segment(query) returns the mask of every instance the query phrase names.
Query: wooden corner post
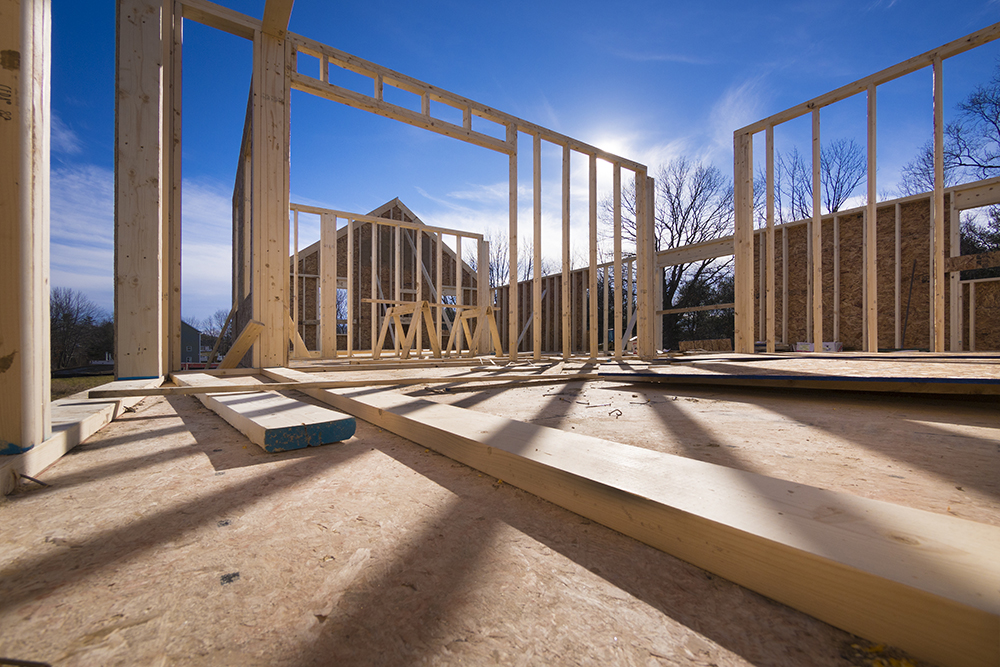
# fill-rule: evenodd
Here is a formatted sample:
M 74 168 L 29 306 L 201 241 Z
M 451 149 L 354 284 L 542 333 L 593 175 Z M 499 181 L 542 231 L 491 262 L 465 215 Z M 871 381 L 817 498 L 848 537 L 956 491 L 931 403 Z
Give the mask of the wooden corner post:
M 255 367 L 287 365 L 288 349 L 285 312 L 287 297 L 289 233 L 288 228 L 288 78 L 286 72 L 286 60 L 290 58 L 284 32 L 284 27 L 273 31 L 256 31 L 254 39 L 253 72 L 253 139 L 252 228 L 253 241 L 252 272 L 253 318 L 265 325 L 253 349 L 252 362 Z
M 115 343 L 116 375 L 118 379 L 157 378 L 165 373 L 164 270 L 165 237 L 164 217 L 167 195 L 164 146 L 164 82 L 171 79 L 164 75 L 164 39 L 171 39 L 169 30 L 163 30 L 163 3 L 159 0 L 119 0 L 117 7 L 115 150 Z
M 735 351 L 739 353 L 754 353 L 753 273 L 752 178 L 751 153 L 752 133 L 738 133 L 734 135 L 735 235 L 734 267 L 735 299 Z
M 49 391 L 50 354 L 49 345 L 49 138 L 51 9 L 48 0 L 0 0 L 0 48 L 4 61 L 0 71 L 0 155 L 4 156 L 0 163 L 0 401 L 0 454 L 15 454 L 42 443 L 50 434 Z

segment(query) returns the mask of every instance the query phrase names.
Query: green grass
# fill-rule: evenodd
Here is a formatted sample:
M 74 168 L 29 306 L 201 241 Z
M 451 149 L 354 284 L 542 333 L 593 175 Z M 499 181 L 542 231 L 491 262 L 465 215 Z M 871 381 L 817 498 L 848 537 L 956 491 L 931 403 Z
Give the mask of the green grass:
M 68 378 L 51 378 L 51 387 L 50 400 L 55 400 L 69 396 L 110 382 L 114 379 L 112 375 L 103 375 L 99 376 L 84 376 Z

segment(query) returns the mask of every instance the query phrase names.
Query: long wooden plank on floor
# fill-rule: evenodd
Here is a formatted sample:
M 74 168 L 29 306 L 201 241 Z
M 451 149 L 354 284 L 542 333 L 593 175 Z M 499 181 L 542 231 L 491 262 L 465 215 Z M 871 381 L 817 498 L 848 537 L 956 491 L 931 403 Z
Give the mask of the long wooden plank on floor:
M 362 390 L 305 390 L 315 398 L 749 588 L 841 628 L 876 641 L 887 642 L 928 660 L 953 665 L 996 665 L 1000 656 L 1000 528 L 809 486 L 389 392 Z M 310 375 L 284 368 L 265 370 L 265 375 L 278 382 L 308 380 Z
M 206 394 L 197 395 L 202 403 L 266 451 L 272 453 L 322 445 L 345 440 L 353 436 L 357 426 L 353 417 L 325 408 L 305 403 L 277 394 L 255 391 L 252 385 L 244 393 Z M 222 384 L 220 378 L 203 374 L 187 374 L 173 377 L 181 385 Z
M 1000 395 L 1000 378 L 908 377 L 887 377 L 782 373 L 778 372 L 768 373 L 726 374 L 705 372 L 695 373 L 667 372 L 608 372 L 602 371 L 597 374 L 601 380 L 631 383 L 649 383 L 703 385 L 739 387 L 801 389 L 895 393 L 983 395 Z
M 64 455 L 123 413 L 127 409 L 141 401 L 142 397 L 127 397 L 116 399 L 90 400 L 74 396 L 52 401 L 52 436 L 22 454 L 0 457 L 0 495 L 6 495 L 14 489 L 20 475 L 35 477 Z M 148 388 L 161 384 L 161 378 L 137 380 L 122 380 L 111 382 L 101 387 L 112 391 Z
M 465 384 L 482 385 L 496 383 L 545 383 L 596 380 L 600 377 L 595 373 L 561 374 L 515 374 L 501 372 L 495 375 L 470 375 L 435 377 L 418 377 L 351 380 L 328 380 L 301 382 L 287 382 L 253 385 L 251 390 L 272 392 L 276 391 L 384 386 L 407 386 L 427 384 L 447 384 L 456 385 Z M 242 393 L 249 390 L 244 386 L 223 381 L 206 384 L 194 384 L 187 386 L 134 389 L 91 390 L 87 396 L 92 399 L 111 399 L 129 397 L 192 395 L 211 393 Z M 179 381 L 192 375 L 208 375 L 204 374 L 173 375 Z

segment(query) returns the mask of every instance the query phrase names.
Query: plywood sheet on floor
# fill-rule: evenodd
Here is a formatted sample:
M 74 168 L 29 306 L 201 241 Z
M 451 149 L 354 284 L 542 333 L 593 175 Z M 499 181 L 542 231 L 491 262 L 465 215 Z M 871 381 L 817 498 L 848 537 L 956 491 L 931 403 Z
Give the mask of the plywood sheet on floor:
M 117 421 L 44 473 L 48 488 L 24 487 L 0 506 L 2 569 L 0 577 L 0 654 L 62 664 L 206 664 L 279 665 L 330 664 L 527 664 L 834 665 L 865 664 L 864 645 L 850 636 L 385 432 L 359 422 L 358 436 L 340 445 L 267 456 L 191 397 L 146 400 L 137 412 Z

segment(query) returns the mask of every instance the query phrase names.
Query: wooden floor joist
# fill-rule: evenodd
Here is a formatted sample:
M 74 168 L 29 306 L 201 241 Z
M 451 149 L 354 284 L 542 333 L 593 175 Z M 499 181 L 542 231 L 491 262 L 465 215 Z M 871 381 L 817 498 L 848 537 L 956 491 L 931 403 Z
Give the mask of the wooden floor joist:
M 356 426 L 354 417 L 321 407 L 305 403 L 277 394 L 255 391 L 252 386 L 240 393 L 211 394 L 202 392 L 198 397 L 205 406 L 215 412 L 267 452 L 280 452 L 327 444 L 346 440 L 354 435 Z M 176 377 L 177 382 L 189 385 L 207 384 L 220 385 L 220 378 L 199 374 L 189 374 Z
M 785 481 L 711 464 L 388 392 L 310 389 L 306 393 L 331 405 L 797 609 L 874 641 L 887 642 L 936 663 L 965 666 L 997 665 L 1000 655 L 1000 528 Z M 310 380 L 310 375 L 287 369 L 267 369 L 264 374 L 278 382 Z

